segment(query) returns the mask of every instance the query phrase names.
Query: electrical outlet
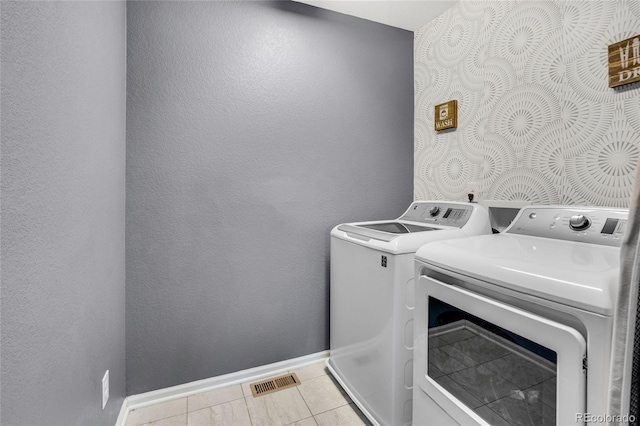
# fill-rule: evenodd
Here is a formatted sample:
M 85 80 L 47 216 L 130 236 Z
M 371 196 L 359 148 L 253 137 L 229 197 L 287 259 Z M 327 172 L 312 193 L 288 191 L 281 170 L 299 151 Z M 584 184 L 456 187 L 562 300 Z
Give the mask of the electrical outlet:
M 102 379 L 102 409 L 104 410 L 105 407 L 109 398 L 109 370 L 106 370 L 106 371 Z
M 475 201 L 476 203 L 478 200 L 478 189 L 479 187 L 477 182 L 469 182 L 467 185 L 467 190 L 469 201 L 471 202 Z

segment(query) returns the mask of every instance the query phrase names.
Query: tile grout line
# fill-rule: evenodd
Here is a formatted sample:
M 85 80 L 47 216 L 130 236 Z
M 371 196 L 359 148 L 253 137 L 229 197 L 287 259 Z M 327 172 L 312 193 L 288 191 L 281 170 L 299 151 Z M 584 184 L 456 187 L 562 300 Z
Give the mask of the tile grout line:
M 191 411 L 187 411 L 187 415 L 190 412 L 195 412 L 200 411 L 205 409 L 209 409 L 215 407 L 225 404 L 240 400 L 244 400 L 245 398 L 244 394 L 242 397 L 238 398 L 236 398 L 223 402 L 217 404 L 209 405 Z
M 312 416 L 317 425 L 319 423 L 316 419 L 316 415 L 323 414 L 351 404 L 354 402 L 350 398 L 345 400 L 346 403 L 330 409 L 314 414 L 311 410 L 306 400 L 299 389 L 300 386 L 296 386 L 296 387 L 304 402 Z M 332 379 L 331 382 L 340 392 L 344 396 L 342 389 L 338 388 L 338 386 Z M 322 374 L 318 376 L 307 380 L 308 381 L 312 380 L 317 379 L 324 377 Z M 331 380 L 331 378 L 325 370 L 324 375 L 328 376 Z M 299 382 L 302 384 L 302 381 Z
M 353 405 L 357 408 L 353 402 L 346 402 L 348 403 L 344 404 L 338 406 L 331 409 L 326 410 L 313 415 L 314 417 L 317 415 L 323 414 L 346 406 Z
M 248 410 L 248 406 L 245 399 L 244 394 L 241 389 L 243 395 L 242 397 L 233 399 L 217 404 L 205 406 L 193 411 L 194 412 L 205 410 L 209 410 L 215 407 L 220 406 L 225 404 L 229 404 L 233 402 L 242 400 L 243 402 L 252 426 L 253 425 L 250 414 Z M 186 425 L 189 426 L 188 418 L 190 413 L 189 409 L 188 398 L 187 401 L 187 411 L 186 413 L 187 417 L 187 421 Z M 205 391 L 200 393 L 206 393 Z M 198 395 L 197 393 L 193 395 Z
M 245 409 L 247 411 L 248 417 L 250 421 L 250 425 L 253 426 L 253 421 L 251 417 L 251 415 L 248 409 L 248 405 L 246 401 L 246 397 L 245 397 L 242 399 L 244 403 Z M 244 396 L 244 392 L 241 388 L 241 390 Z
M 245 383 L 249 383 L 249 390 L 250 388 L 250 382 L 244 382 L 239 384 L 241 388 L 241 391 L 243 395 L 243 399 L 247 412 L 250 422 L 251 426 L 253 426 L 254 422 L 254 420 L 251 415 L 251 413 L 248 408 L 247 398 L 252 397 L 253 399 L 253 394 L 252 394 L 248 396 L 244 396 L 245 394 L 245 389 L 243 385 Z
M 247 399 L 250 397 L 246 396 L 248 397 L 244 397 L 245 406 L 246 406 L 250 421 L 251 425 L 253 426 L 254 420 L 251 415 L 251 413 L 248 409 L 248 406 Z M 256 420 L 257 422 L 257 419 Z
M 169 416 L 151 420 L 143 423 L 137 423 L 134 425 L 132 426 L 141 426 L 148 423 L 156 422 L 160 420 L 163 420 L 181 415 L 179 414 L 174 414 Z M 163 403 L 159 403 L 161 404 L 156 404 L 158 405 L 165 404 Z M 148 407 L 150 407 L 154 406 L 153 405 L 149 406 Z M 147 408 L 147 407 L 143 407 L 143 408 Z M 134 410 L 132 411 L 136 411 L 138 410 Z
M 314 413 L 313 413 L 308 404 L 306 400 L 300 391 L 300 389 L 299 388 L 302 383 L 302 381 L 300 381 L 300 385 L 296 386 L 296 388 L 304 403 L 312 417 L 314 417 L 314 422 L 315 420 Z M 298 419 L 301 420 L 303 419 Z

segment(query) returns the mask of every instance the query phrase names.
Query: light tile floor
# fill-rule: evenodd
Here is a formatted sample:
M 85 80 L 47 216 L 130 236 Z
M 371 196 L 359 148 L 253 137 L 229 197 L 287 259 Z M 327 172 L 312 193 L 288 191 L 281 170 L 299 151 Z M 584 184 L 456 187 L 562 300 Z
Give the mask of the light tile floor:
M 273 425 L 310 426 L 371 425 L 326 370 L 323 361 L 291 372 L 295 372 L 300 380 L 300 385 L 270 394 L 254 398 L 249 387 L 250 382 L 208 391 L 130 411 L 125 426 L 218 426 L 250 426 Z

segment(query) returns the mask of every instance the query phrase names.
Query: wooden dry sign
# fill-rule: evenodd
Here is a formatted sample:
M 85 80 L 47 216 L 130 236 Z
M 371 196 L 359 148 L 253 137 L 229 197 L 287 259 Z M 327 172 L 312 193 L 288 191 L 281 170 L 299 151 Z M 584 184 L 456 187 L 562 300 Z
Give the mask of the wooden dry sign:
M 640 35 L 633 37 L 611 45 L 608 48 L 609 82 L 609 87 L 615 87 L 640 81 Z
M 435 106 L 434 129 L 438 131 L 457 127 L 457 100 L 453 100 Z

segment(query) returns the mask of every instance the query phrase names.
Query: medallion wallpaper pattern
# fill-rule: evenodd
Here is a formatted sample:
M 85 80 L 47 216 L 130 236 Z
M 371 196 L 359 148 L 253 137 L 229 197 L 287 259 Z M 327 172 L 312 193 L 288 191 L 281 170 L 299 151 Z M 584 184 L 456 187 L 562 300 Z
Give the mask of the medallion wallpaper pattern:
M 478 190 L 480 199 L 515 201 L 520 200 L 548 204 L 584 204 L 627 207 L 640 151 L 640 82 L 611 90 L 608 86 L 607 46 L 640 33 L 640 0 L 585 1 L 475 1 L 463 0 L 415 33 L 415 176 L 414 199 L 464 200 L 472 183 Z M 434 132 L 434 105 L 453 99 L 458 100 L 458 129 Z

